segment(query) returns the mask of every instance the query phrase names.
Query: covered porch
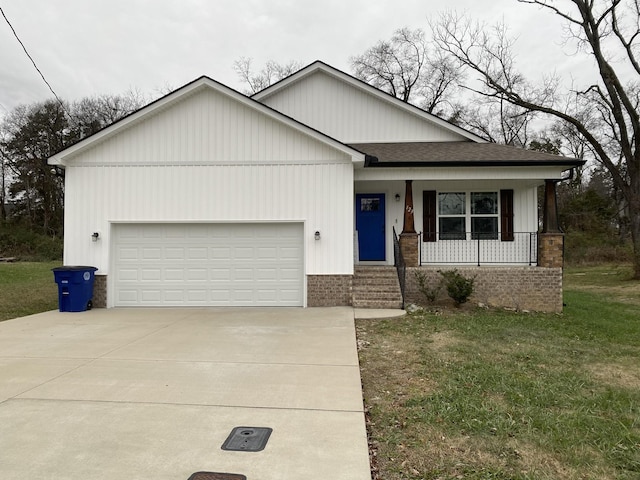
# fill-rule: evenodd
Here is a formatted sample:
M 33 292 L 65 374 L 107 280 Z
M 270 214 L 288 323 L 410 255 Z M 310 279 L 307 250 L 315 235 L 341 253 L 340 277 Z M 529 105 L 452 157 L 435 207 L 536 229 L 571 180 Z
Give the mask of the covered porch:
M 514 182 L 507 185 L 485 182 L 442 182 L 436 191 L 431 181 L 413 180 L 385 182 L 356 182 L 355 211 L 354 257 L 357 265 L 394 265 L 395 241 L 408 265 L 468 265 L 539 266 L 541 249 L 550 242 L 543 240 L 550 235 L 562 238 L 557 219 L 556 206 L 556 180 L 545 180 L 544 208 L 538 220 L 538 184 Z
M 402 144 L 359 144 L 354 147 L 368 154 L 366 165 L 355 171 L 355 237 L 354 256 L 356 265 L 391 265 L 397 262 L 397 255 L 400 251 L 407 266 L 442 265 L 562 267 L 562 250 L 563 236 L 558 224 L 556 201 L 556 184 L 567 177 L 566 172 L 583 161 L 502 145 L 465 142 L 429 142 Z M 544 188 L 542 209 L 538 208 L 540 187 Z M 397 244 L 394 250 L 394 239 L 397 235 Z

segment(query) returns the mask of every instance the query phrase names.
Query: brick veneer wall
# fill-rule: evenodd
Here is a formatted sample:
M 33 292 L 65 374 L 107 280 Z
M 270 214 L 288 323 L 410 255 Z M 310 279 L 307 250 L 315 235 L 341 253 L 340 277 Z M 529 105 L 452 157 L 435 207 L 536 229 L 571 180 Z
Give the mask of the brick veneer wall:
M 352 302 L 353 275 L 307 275 L 307 307 L 314 307 L 343 306 L 351 306 Z
M 106 308 L 107 290 L 107 275 L 97 275 L 94 277 L 93 296 L 93 300 L 92 300 L 94 308 Z
M 459 273 L 469 278 L 475 277 L 474 292 L 469 302 L 484 304 L 488 306 L 542 312 L 561 312 L 563 307 L 562 268 L 520 267 L 454 267 L 427 267 L 407 268 L 407 282 L 405 304 L 414 303 L 421 305 L 428 305 L 426 301 L 418 289 L 415 273 L 418 269 L 425 273 L 429 284 L 436 285 L 442 280 L 438 270 L 448 270 L 457 269 Z M 443 287 L 436 303 L 446 301 L 448 297 Z

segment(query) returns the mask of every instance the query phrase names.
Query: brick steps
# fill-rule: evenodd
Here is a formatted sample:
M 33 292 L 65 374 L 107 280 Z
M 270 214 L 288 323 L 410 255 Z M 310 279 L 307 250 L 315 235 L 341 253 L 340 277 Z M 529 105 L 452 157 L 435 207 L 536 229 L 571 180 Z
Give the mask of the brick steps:
M 357 308 L 382 308 L 397 309 L 402 308 L 402 297 L 397 275 L 396 268 L 391 266 L 356 266 L 353 281 L 353 306 Z

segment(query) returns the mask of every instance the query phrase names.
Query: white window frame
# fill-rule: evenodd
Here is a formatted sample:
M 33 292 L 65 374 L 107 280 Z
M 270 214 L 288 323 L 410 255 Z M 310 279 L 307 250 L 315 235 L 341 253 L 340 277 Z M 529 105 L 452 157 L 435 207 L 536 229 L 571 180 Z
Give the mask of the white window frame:
M 486 190 L 481 191 L 471 190 L 463 191 L 458 190 L 454 191 L 437 191 L 437 218 L 438 240 L 499 240 L 500 230 L 500 191 Z M 441 195 L 454 194 L 464 195 L 464 204 L 463 213 L 445 214 L 441 214 Z M 490 194 L 494 195 L 495 209 L 495 213 L 472 213 L 472 198 L 473 194 Z M 441 226 L 441 218 L 460 218 L 464 220 L 464 237 L 458 232 L 443 233 Z M 473 232 L 473 218 L 491 218 L 495 219 L 495 231 L 489 234 L 484 234 Z

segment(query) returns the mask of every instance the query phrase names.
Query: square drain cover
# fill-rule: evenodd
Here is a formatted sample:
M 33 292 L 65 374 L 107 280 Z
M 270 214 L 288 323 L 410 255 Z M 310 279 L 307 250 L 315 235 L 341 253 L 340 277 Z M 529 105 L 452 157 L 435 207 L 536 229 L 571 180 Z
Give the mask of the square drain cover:
M 246 476 L 238 474 L 219 473 L 213 472 L 196 472 L 190 476 L 188 480 L 247 480 Z
M 256 452 L 264 449 L 269 438 L 272 432 L 272 428 L 258 427 L 235 427 L 225 441 L 221 447 L 223 450 Z

